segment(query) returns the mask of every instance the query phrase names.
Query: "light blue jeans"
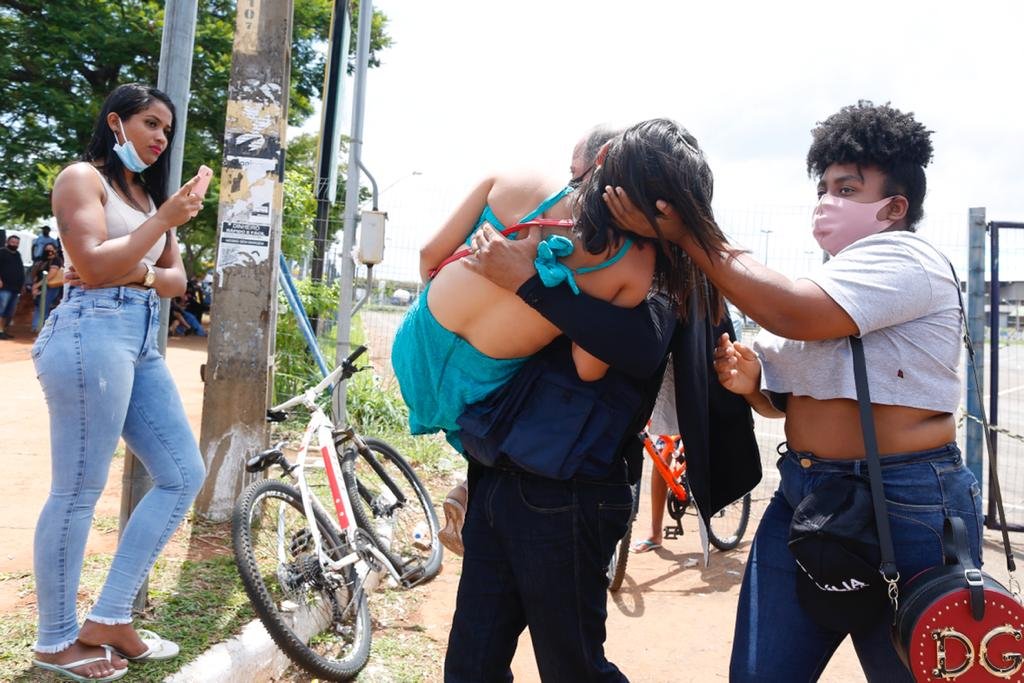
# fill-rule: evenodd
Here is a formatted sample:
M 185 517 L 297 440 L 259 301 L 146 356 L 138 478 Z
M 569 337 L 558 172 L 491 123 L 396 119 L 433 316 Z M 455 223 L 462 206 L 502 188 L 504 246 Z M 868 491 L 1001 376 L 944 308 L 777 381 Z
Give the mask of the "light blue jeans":
M 830 478 L 852 473 L 867 476 L 866 460 L 841 461 L 821 459 L 809 453 L 787 450 L 778 461 L 782 481 L 764 514 L 754 538 L 740 592 L 729 680 L 740 683 L 797 683 L 816 681 L 846 634 L 829 631 L 817 625 L 799 605 L 796 593 L 796 565 L 787 544 L 790 523 L 795 508 L 807 494 Z M 920 571 L 943 563 L 942 531 L 945 516 L 961 516 L 967 527 L 972 558 L 980 563 L 982 523 L 980 486 L 965 465 L 955 443 L 931 450 L 881 457 L 887 509 L 901 586 Z M 913 677 L 899 659 L 890 637 L 892 616 L 850 637 L 868 681 L 875 683 L 913 683 Z
M 155 292 L 123 287 L 88 290 L 68 288 L 64 302 L 50 314 L 31 351 L 49 409 L 52 458 L 52 486 L 35 531 L 34 562 L 39 615 L 38 652 L 59 652 L 74 643 L 79 629 L 76 613 L 76 598 L 85 546 L 97 502 L 106 483 L 110 462 L 121 436 L 151 475 L 154 485 L 137 506 L 126 525 L 101 594 L 87 619 L 104 624 L 131 623 L 132 603 L 152 565 L 189 508 L 204 479 L 204 465 L 179 396 L 157 344 L 160 303 Z

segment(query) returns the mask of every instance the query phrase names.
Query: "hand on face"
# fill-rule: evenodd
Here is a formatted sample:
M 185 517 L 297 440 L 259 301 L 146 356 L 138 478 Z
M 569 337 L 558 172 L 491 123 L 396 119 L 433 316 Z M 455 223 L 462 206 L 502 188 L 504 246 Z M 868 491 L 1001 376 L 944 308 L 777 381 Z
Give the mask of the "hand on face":
M 714 365 L 720 384 L 731 392 L 741 395 L 746 395 L 754 393 L 759 390 L 761 367 L 759 359 L 753 350 L 739 342 L 732 342 L 726 333 L 720 337 L 714 355 Z
M 540 230 L 525 229 L 526 235 L 516 240 L 507 239 L 488 224 L 484 224 L 473 236 L 470 255 L 464 258 L 463 262 L 469 270 L 483 276 L 504 289 L 515 291 L 525 282 L 537 272 L 533 262 L 537 254 L 537 246 L 541 238 Z
M 617 224 L 623 229 L 645 237 L 658 238 L 658 235 L 648 220 L 647 216 L 637 208 L 621 187 L 606 186 L 602 196 Z M 663 200 L 658 200 L 655 206 L 661 215 L 656 219 L 662 237 L 669 241 L 680 244 L 685 235 L 683 223 L 673 207 Z

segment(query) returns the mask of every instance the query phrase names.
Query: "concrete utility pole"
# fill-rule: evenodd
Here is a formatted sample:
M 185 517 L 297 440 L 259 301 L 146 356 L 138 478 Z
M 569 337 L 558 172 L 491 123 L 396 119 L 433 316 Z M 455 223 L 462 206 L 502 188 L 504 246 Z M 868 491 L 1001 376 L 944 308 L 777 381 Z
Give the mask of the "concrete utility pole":
M 357 55 L 348 167 L 341 257 L 342 263 L 339 281 L 339 301 L 337 323 L 336 363 L 340 364 L 349 354 L 351 321 L 353 304 L 355 265 L 352 253 L 355 242 L 355 232 L 356 216 L 359 209 L 359 186 L 365 91 L 373 13 L 372 0 L 361 0 L 359 8 Z M 334 420 L 344 422 L 346 413 L 346 387 L 343 383 L 334 393 L 332 408 Z
M 181 184 L 184 145 L 190 89 L 190 82 L 197 10 L 197 0 L 166 0 L 157 87 L 168 95 L 174 104 L 176 112 L 175 137 L 172 146 L 166 153 L 170 155 L 170 165 L 167 190 L 169 194 L 177 191 Z M 122 485 L 122 493 L 120 513 L 120 529 L 122 533 L 132 511 L 153 484 L 145 468 L 126 446 Z M 161 354 L 166 356 L 167 329 L 169 314 L 169 301 L 165 297 L 161 302 L 161 317 L 159 347 Z M 148 587 L 148 578 L 135 598 L 134 609 L 139 612 L 145 609 Z
M 267 436 L 266 409 L 270 392 L 275 344 L 277 273 L 283 202 L 283 179 L 291 48 L 292 0 L 239 0 L 228 98 L 218 220 L 218 242 L 200 446 L 209 473 L 196 502 L 196 512 L 213 521 L 226 521 L 245 483 L 244 461 L 252 452 L 265 447 Z

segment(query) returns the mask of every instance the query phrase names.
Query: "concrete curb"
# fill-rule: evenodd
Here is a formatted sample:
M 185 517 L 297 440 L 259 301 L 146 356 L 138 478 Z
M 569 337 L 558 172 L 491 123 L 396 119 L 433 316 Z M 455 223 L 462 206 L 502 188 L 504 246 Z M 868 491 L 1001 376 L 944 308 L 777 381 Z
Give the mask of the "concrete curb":
M 245 626 L 240 634 L 215 645 L 177 672 L 165 678 L 163 683 L 262 683 L 274 680 L 291 665 L 291 661 L 275 644 L 260 621 L 256 619 Z

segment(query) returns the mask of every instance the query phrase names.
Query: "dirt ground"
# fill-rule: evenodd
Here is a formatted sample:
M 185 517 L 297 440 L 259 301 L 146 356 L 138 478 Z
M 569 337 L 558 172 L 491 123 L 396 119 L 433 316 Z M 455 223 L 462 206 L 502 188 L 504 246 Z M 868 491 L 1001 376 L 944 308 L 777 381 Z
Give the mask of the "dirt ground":
M 631 680 L 649 682 L 726 680 L 735 606 L 751 534 L 738 550 L 725 554 L 712 552 L 710 568 L 701 569 L 698 534 L 692 524 L 683 538 L 668 542 L 665 548 L 641 555 L 631 555 L 623 589 L 609 598 L 607 654 Z M 0 433 L 4 438 L 7 473 L 0 481 L 0 573 L 31 572 L 34 522 L 45 500 L 49 482 L 48 412 L 30 359 L 31 333 L 23 324 L 13 326 L 14 340 L 0 340 L 0 386 L 5 400 L 0 415 Z M 203 338 L 171 338 L 167 358 L 195 432 L 199 432 L 203 387 L 198 372 L 207 355 Z M 446 556 L 443 574 L 422 589 L 427 592 L 416 620 L 442 648 L 446 640 L 458 582 L 459 559 Z M 821 680 L 847 683 L 864 680 L 850 645 L 844 642 Z M 117 521 L 121 488 L 122 458 L 116 458 L 103 496 L 97 510 L 97 519 Z M 526 633 L 512 666 L 517 681 L 539 681 Z M 32 596 L 19 596 L 2 588 L 14 582 L 0 582 L 0 614 L 33 602 Z M 116 541 L 116 533 L 94 529 L 86 552 L 110 552 Z M 641 538 L 649 514 L 645 498 L 633 534 Z

